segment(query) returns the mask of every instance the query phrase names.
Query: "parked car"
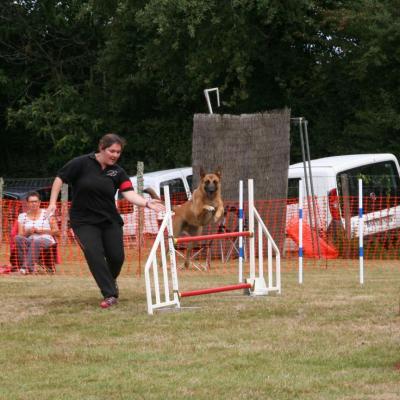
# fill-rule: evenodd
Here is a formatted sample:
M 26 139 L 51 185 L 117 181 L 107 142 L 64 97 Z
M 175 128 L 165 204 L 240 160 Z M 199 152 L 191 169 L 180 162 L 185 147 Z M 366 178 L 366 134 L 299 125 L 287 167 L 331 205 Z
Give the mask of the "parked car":
M 400 225 L 400 170 L 398 161 L 393 154 L 355 154 L 322 158 L 311 161 L 312 181 L 316 198 L 315 207 L 317 215 L 318 230 L 327 232 L 341 227 L 349 238 L 358 237 L 359 233 L 358 224 L 359 220 L 358 191 L 358 181 L 360 177 L 363 182 L 364 236 L 373 235 L 399 229 Z M 288 195 L 288 209 L 287 220 L 297 211 L 297 204 L 299 180 L 304 178 L 304 167 L 302 162 L 289 166 Z M 309 223 L 310 216 L 306 202 L 303 217 L 305 222 Z M 296 204 L 291 204 L 294 200 Z
M 178 168 L 146 173 L 143 177 L 143 187 L 146 189 L 151 188 L 158 196 L 163 197 L 164 193 L 162 188 L 168 184 L 170 190 L 171 200 L 177 197 L 177 200 L 186 200 L 191 196 L 192 184 L 192 177 L 193 175 L 191 167 L 184 167 L 182 168 Z M 137 188 L 137 176 L 130 178 L 135 189 Z
M 34 191 L 38 192 L 40 197 L 41 201 L 49 201 L 50 197 L 51 190 L 51 186 L 41 187 L 38 188 L 34 186 L 33 187 L 9 186 L 4 190 L 3 194 L 3 198 L 9 200 L 25 200 L 29 192 Z

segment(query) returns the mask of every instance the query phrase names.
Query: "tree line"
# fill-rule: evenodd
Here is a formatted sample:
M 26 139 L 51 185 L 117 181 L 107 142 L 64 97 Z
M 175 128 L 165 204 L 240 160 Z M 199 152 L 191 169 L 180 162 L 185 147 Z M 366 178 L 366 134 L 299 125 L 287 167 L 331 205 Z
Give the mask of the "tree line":
M 191 142 L 193 113 L 208 112 L 203 93 L 204 88 L 219 87 L 222 103 L 217 112 L 234 114 L 259 112 L 289 107 L 293 116 L 304 116 L 308 121 L 312 157 L 367 152 L 392 152 L 400 156 L 399 128 L 400 1 L 396 0 L 143 0 L 2 0 L 0 8 L 0 144 L 2 151 L 0 162 L 0 177 L 29 177 L 52 176 L 63 163 L 72 157 L 94 149 L 100 136 L 107 132 L 117 132 L 129 140 L 121 164 L 133 175 L 138 160 L 144 161 L 147 171 L 191 164 Z M 291 129 L 291 162 L 299 161 L 301 155 L 298 130 Z

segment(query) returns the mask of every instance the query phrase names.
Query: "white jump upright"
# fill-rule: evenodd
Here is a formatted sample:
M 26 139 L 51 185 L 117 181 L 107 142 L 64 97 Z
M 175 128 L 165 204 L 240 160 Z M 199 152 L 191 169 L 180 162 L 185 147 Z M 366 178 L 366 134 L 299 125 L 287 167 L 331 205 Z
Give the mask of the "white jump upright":
M 242 289 L 247 289 L 251 296 L 266 295 L 273 292 L 281 293 L 280 252 L 254 205 L 254 197 L 253 180 L 249 179 L 248 183 L 249 209 L 249 231 L 242 231 L 181 238 L 173 238 L 172 231 L 172 213 L 168 186 L 164 186 L 166 212 L 145 266 L 145 278 L 148 314 L 153 314 L 155 309 L 168 308 L 181 308 L 180 299 L 186 297 Z M 222 240 L 234 237 L 249 237 L 249 264 L 250 277 L 237 284 L 220 287 L 216 287 L 184 292 L 179 292 L 176 261 L 174 244 L 207 240 Z M 264 277 L 264 263 L 263 250 L 265 240 L 267 244 L 267 284 Z M 255 249 L 256 245 L 255 234 L 256 224 L 258 231 L 257 241 L 258 253 L 258 267 L 256 270 L 256 260 Z M 165 231 L 168 231 L 169 267 L 167 260 L 165 244 Z M 242 280 L 243 258 L 239 257 L 239 276 Z M 162 275 L 159 275 L 158 253 L 161 258 Z
M 299 284 L 303 284 L 303 182 L 301 178 L 299 181 L 299 207 L 298 211 L 299 223 L 299 228 L 298 226 L 299 232 L 299 242 L 298 247 L 299 245 L 298 256 L 299 260 L 298 277 Z
M 243 221 L 244 214 L 243 211 L 243 182 L 241 179 L 239 182 L 239 200 L 238 219 L 239 223 L 238 224 L 238 228 L 239 232 L 243 232 L 243 226 L 244 228 Z M 239 283 L 244 281 L 243 280 L 243 266 L 244 254 L 243 237 L 239 237 L 239 248 L 238 269 L 238 277 Z
M 258 212 L 254 206 L 254 187 L 253 180 L 249 178 L 248 183 L 249 223 L 249 230 L 254 233 L 257 223 L 258 233 L 258 276 L 256 272 L 255 245 L 255 235 L 253 234 L 249 241 L 250 252 L 249 256 L 250 262 L 250 276 L 245 282 L 250 283 L 254 286 L 249 295 L 255 296 L 262 295 L 266 295 L 273 292 L 281 293 L 280 251 L 264 223 Z M 267 268 L 268 278 L 266 283 L 264 276 L 264 268 L 263 251 L 265 238 L 267 245 Z M 275 269 L 274 266 L 274 252 L 275 254 Z
M 364 283 L 364 259 L 363 236 L 364 225 L 363 214 L 363 184 L 362 179 L 358 180 L 359 187 L 358 185 L 359 193 L 359 281 L 362 286 Z
M 155 309 L 170 307 L 180 308 L 179 291 L 176 264 L 175 252 L 172 231 L 172 213 L 169 192 L 169 186 L 164 186 L 164 190 L 166 210 L 163 220 L 147 260 L 145 267 L 145 278 L 147 302 L 148 313 L 152 314 Z M 161 258 L 163 286 L 164 289 L 162 298 L 160 286 L 157 253 L 160 253 Z M 166 230 L 168 233 L 168 241 L 170 268 L 168 268 L 165 246 L 165 242 L 164 235 Z M 151 279 L 150 272 L 151 268 L 153 271 L 153 280 Z M 170 287 L 169 273 L 171 276 L 172 287 Z

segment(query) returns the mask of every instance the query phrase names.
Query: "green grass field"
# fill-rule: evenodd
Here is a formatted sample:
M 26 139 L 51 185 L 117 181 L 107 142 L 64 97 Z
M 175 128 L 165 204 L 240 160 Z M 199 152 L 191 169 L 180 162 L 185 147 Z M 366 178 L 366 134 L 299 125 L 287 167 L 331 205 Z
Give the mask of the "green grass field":
M 285 272 L 282 277 L 283 295 L 258 298 L 250 298 L 237 291 L 182 299 L 182 311 L 165 311 L 147 316 L 143 279 L 124 277 L 120 279 L 121 301 L 115 309 L 103 310 L 98 307 L 100 296 L 91 277 L 41 276 L 4 276 L 0 278 L 2 301 L 0 316 L 1 341 L 0 364 L 0 400 L 33 399 L 239 399 L 365 399 L 394 400 L 400 399 L 400 331 L 399 302 L 400 270 L 391 268 L 367 269 L 364 288 L 358 284 L 357 269 L 306 270 L 304 285 L 298 286 L 295 272 Z M 180 274 L 180 289 L 188 289 L 233 283 L 237 277 L 230 275 Z

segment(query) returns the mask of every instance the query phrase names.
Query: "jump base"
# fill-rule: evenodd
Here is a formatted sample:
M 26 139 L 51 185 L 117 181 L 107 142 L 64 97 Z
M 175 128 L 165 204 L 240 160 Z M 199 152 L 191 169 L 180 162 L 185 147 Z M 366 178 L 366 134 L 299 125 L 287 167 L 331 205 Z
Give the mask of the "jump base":
M 259 277 L 255 278 L 250 278 L 246 279 L 246 283 L 250 283 L 252 287 L 249 291 L 250 296 L 263 296 L 268 295 L 268 289 L 264 278 L 262 277 Z

